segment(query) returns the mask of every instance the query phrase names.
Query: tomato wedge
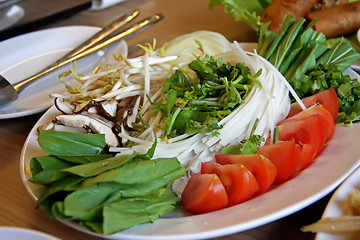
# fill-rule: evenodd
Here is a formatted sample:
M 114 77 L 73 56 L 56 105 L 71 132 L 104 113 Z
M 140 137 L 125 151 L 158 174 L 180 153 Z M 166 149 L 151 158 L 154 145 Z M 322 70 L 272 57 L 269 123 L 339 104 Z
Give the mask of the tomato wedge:
M 291 121 L 284 122 L 283 124 L 279 125 L 279 134 L 278 139 L 281 141 L 295 140 L 295 142 L 301 146 L 305 144 L 309 144 L 315 147 L 316 151 L 315 156 L 322 147 L 325 142 L 324 132 L 324 128 L 322 120 L 319 115 L 313 114 L 315 115 L 310 115 L 300 119 Z
M 305 110 L 300 112 L 295 115 L 291 117 L 287 118 L 279 123 L 277 124 L 280 125 L 290 121 L 294 121 L 303 119 L 311 115 L 318 115 L 320 118 L 323 130 L 324 130 L 324 134 L 325 142 L 329 140 L 332 136 L 335 128 L 335 122 L 331 115 L 329 111 L 324 108 L 321 104 L 316 104 L 312 106 L 311 106 Z
M 248 199 L 258 191 L 259 187 L 257 182 L 255 178 L 251 172 L 247 168 L 241 164 L 233 164 L 221 165 L 217 163 L 207 162 L 206 163 L 202 163 L 201 170 L 202 173 L 212 174 L 216 174 L 220 179 L 225 188 L 228 196 L 228 206 L 232 206 L 240 203 Z
M 297 144 L 296 145 L 294 140 L 290 140 L 288 141 L 282 141 L 272 144 L 270 144 L 259 147 L 257 153 L 262 155 L 269 159 L 275 166 L 277 170 L 277 174 L 274 180 L 274 183 L 279 183 L 287 180 L 294 175 L 300 170 L 301 164 L 299 157 L 299 148 Z
M 258 183 L 259 188 L 256 194 L 260 194 L 266 191 L 273 183 L 277 174 L 277 170 L 275 165 L 267 158 L 259 154 L 243 155 L 223 154 L 215 155 L 216 162 L 222 165 L 227 164 L 241 164 L 245 166 L 254 176 Z
M 309 107 L 317 103 L 320 103 L 324 108 L 328 110 L 335 121 L 337 117 L 339 108 L 339 104 L 338 99 L 336 92 L 334 88 L 330 88 L 330 89 L 325 90 L 314 95 L 306 98 L 302 99 L 302 101 L 306 107 Z M 288 117 L 290 117 L 302 111 L 302 109 L 299 104 L 296 102 L 292 104 L 291 103 L 291 108 Z
M 310 164 L 315 157 L 317 153 L 315 147 L 309 144 L 305 144 L 303 145 L 296 145 L 298 146 L 298 150 L 300 167 L 299 171 L 303 170 L 306 167 Z
M 224 187 L 218 176 L 215 174 L 203 174 L 197 173 L 192 176 L 185 187 L 181 197 L 181 206 L 193 212 L 198 213 L 204 213 L 218 210 L 224 208 L 228 203 L 228 197 Z

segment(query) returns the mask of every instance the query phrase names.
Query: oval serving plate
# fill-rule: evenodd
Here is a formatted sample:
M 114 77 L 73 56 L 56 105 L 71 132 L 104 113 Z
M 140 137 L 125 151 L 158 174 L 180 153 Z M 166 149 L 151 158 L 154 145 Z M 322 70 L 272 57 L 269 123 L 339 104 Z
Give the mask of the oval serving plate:
M 360 125 L 356 124 L 352 127 L 345 127 L 339 124 L 335 130 L 333 138 L 329 141 L 316 159 L 312 164 L 292 179 L 279 185 L 275 185 L 268 191 L 263 194 L 236 206 L 205 214 L 195 215 L 187 215 L 180 211 L 169 214 L 151 224 L 143 224 L 113 235 L 99 235 L 91 232 L 71 222 L 63 222 L 80 231 L 110 239 L 202 239 L 227 235 L 251 229 L 279 219 L 302 209 L 315 202 L 335 189 L 360 163 L 360 150 L 358 146 L 358 136 L 360 132 Z M 37 128 L 53 119 L 59 112 L 53 106 L 40 119 L 33 128 L 28 136 L 21 153 L 20 166 L 21 177 L 26 188 L 30 195 L 36 200 L 42 190 L 39 186 L 32 184 L 27 180 L 32 177 L 29 168 L 30 159 L 35 156 L 46 155 L 39 146 L 37 140 Z M 253 49 L 254 44 L 242 44 L 245 49 Z M 360 78 L 353 71 L 347 70 L 350 76 Z

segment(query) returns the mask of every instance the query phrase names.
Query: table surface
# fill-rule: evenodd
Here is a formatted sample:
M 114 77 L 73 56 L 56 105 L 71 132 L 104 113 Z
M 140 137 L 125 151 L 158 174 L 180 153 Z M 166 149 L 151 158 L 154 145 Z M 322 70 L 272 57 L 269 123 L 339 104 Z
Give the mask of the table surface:
M 76 14 L 59 19 L 38 27 L 39 29 L 70 25 L 87 25 L 103 27 L 119 16 L 133 9 L 141 9 L 141 15 L 137 18 L 142 19 L 156 13 L 163 13 L 165 17 L 161 22 L 149 29 L 127 40 L 129 47 L 129 54 L 135 56 L 140 49 L 134 45 L 152 42 L 155 37 L 159 46 L 177 36 L 199 30 L 210 30 L 220 32 L 231 41 L 235 40 L 239 42 L 256 42 L 256 33 L 254 29 L 245 23 L 235 22 L 232 16 L 225 14 L 222 7 L 217 7 L 212 10 L 208 9 L 208 0 L 128 0 L 110 8 L 99 11 L 84 10 Z M 0 170 L 1 176 L 0 193 L 0 226 L 14 226 L 42 231 L 62 239 L 100 239 L 77 231 L 56 220 L 49 218 L 43 211 L 35 209 L 35 204 L 26 191 L 20 177 L 19 168 L 20 153 L 25 140 L 30 130 L 42 114 L 12 119 L 0 120 Z M 243 239 L 247 240 L 276 239 L 309 240 L 315 238 L 314 234 L 301 232 L 300 227 L 312 223 L 320 218 L 332 194 L 330 194 L 317 202 L 298 212 L 284 218 L 254 229 L 227 236 L 219 237 L 214 239 Z

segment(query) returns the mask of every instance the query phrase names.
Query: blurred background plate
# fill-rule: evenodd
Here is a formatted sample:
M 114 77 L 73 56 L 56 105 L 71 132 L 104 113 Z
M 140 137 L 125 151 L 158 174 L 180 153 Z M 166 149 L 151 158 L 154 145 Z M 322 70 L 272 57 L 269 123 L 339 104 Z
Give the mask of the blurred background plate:
M 54 237 L 48 234 L 43 233 L 38 231 L 27 229 L 15 227 L 0 227 L 0 239 L 9 240 L 61 240 L 59 239 Z
M 14 6 L 18 6 L 16 7 L 24 10 L 23 16 L 16 22 L 12 25 L 5 29 L 1 33 L 0 40 L 2 40 L 18 35 L 34 30 L 35 28 L 53 21 L 60 18 L 65 18 L 77 13 L 80 11 L 85 10 L 90 8 L 92 4 L 92 0 L 58 0 L 54 1 L 44 0 L 7 0 L 5 1 L 0 1 L 0 16 L 4 15 L 7 12 Z
M 8 80 L 12 83 L 19 81 L 36 73 L 70 51 L 76 46 L 83 42 L 98 31 L 101 28 L 89 26 L 68 26 L 38 31 L 26 34 L 0 42 L 0 50 L 1 54 L 0 65 L 0 73 Z M 0 106 L 0 119 L 5 119 L 24 116 L 37 113 L 44 111 L 53 104 L 53 100 L 48 94 L 55 93 L 61 93 L 65 91 L 64 87 L 58 79 L 59 74 L 69 69 L 69 65 L 66 65 L 42 77 L 36 82 L 25 89 L 19 94 L 19 98 L 15 101 L 6 105 Z M 100 60 L 100 56 L 101 52 L 97 52 L 81 59 L 77 61 L 77 69 L 80 73 L 89 71 L 97 66 Z
M 351 192 L 352 192 L 356 189 L 360 189 L 360 166 L 345 180 L 335 192 L 331 198 L 323 214 L 322 218 L 333 217 L 340 217 L 346 215 L 350 210 L 350 206 L 349 202 Z M 359 232 L 354 232 L 344 235 L 338 235 L 323 233 L 317 233 L 315 240 L 355 240 L 359 239 Z

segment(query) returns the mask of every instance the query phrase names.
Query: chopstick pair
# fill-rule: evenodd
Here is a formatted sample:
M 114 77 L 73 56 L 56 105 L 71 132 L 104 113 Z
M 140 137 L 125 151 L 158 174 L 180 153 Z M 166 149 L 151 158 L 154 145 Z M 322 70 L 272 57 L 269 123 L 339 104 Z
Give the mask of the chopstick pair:
M 134 24 L 130 27 L 117 33 L 118 31 L 138 16 L 140 12 L 139 10 L 133 10 L 117 19 L 106 27 L 101 30 L 96 34 L 79 46 L 63 57 L 40 72 L 32 76 L 13 85 L 16 91 L 19 92 L 29 84 L 36 79 L 64 65 L 101 49 L 119 40 L 124 39 L 142 31 L 150 27 L 158 22 L 165 17 L 161 14 L 157 14 L 153 15 Z

